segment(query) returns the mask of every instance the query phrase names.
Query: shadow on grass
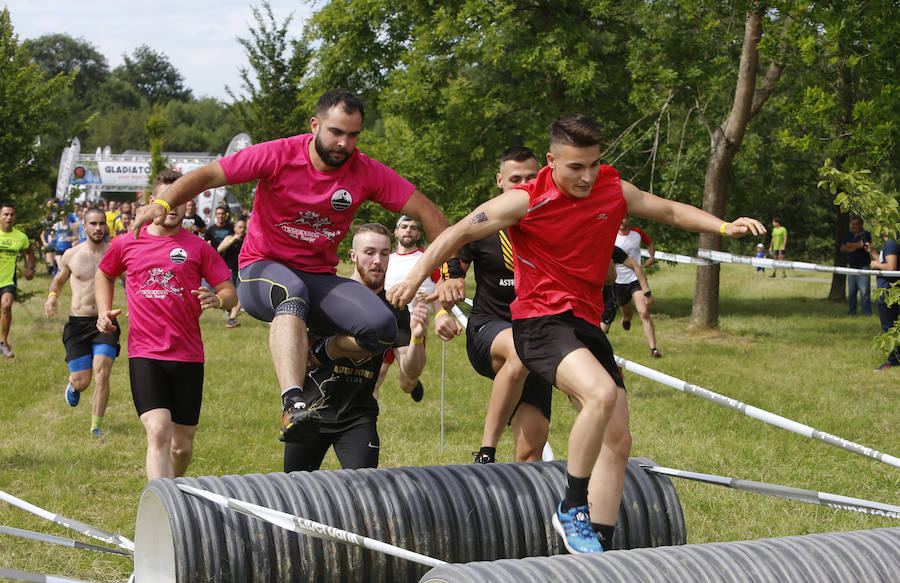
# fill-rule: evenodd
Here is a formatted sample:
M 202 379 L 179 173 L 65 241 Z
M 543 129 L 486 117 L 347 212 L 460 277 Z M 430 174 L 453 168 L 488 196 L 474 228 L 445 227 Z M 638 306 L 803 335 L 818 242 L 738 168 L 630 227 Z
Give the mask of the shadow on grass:
M 844 318 L 846 314 L 846 303 L 839 303 L 831 302 L 824 298 L 818 299 L 812 299 L 805 297 L 784 297 L 780 298 L 720 298 L 719 308 L 720 316 L 759 317 L 789 317 L 799 315 L 813 315 L 820 317 Z M 650 309 L 653 314 L 661 314 L 674 318 L 681 318 L 690 317 L 692 309 L 692 297 L 666 297 Z

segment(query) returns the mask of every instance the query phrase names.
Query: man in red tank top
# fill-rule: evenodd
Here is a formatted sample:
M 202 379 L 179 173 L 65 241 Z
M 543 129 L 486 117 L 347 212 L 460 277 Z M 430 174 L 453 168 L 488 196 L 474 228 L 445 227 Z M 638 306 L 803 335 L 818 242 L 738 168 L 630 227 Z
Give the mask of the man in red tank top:
M 603 307 L 602 288 L 619 226 L 625 212 L 695 232 L 718 233 L 730 237 L 765 234 L 765 227 L 757 220 L 743 217 L 729 223 L 695 207 L 654 196 L 621 179 L 614 168 L 600 164 L 602 135 L 596 123 L 582 114 L 559 118 L 550 125 L 548 163 L 535 180 L 490 199 L 436 238 L 405 280 L 389 290 L 386 298 L 398 307 L 408 303 L 429 273 L 461 245 L 508 227 L 515 254 L 515 286 L 517 298 L 512 307 L 514 343 L 520 358 L 529 369 L 570 396 L 579 411 L 569 435 L 566 495 L 551 518 L 570 552 L 597 552 L 609 547 L 624 485 L 624 474 L 631 446 L 626 395 L 623 382 L 605 334 L 600 329 Z

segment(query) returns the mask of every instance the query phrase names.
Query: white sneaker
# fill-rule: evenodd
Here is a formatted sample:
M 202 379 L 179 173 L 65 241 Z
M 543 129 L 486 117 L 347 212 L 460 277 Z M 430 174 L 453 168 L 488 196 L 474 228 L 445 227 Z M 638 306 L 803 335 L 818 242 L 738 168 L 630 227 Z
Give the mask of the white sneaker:
M 0 355 L 8 359 L 14 358 L 14 353 L 9 345 L 6 341 L 0 341 Z

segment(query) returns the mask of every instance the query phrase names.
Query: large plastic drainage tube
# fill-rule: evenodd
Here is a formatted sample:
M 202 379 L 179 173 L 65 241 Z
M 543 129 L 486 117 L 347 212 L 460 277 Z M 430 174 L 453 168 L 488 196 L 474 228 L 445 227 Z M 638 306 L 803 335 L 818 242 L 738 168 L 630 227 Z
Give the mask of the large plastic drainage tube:
M 878 529 L 721 543 L 714 543 L 608 552 L 589 555 L 542 557 L 435 567 L 421 579 L 421 583 L 545 583 L 581 583 L 595 581 L 607 583 L 669 583 L 675 581 L 683 583 L 845 583 L 895 583 L 900 581 L 900 528 Z
M 552 555 L 565 552 L 548 519 L 564 493 L 565 462 L 530 463 L 444 466 L 283 473 L 176 480 L 182 483 L 333 526 L 449 562 L 460 563 Z M 343 544 L 293 533 L 237 513 L 181 491 L 173 480 L 153 480 L 146 486 L 139 505 L 136 524 L 135 572 L 137 583 L 188 582 L 415 582 L 423 576 L 429 567 Z M 613 548 L 628 548 L 683 544 L 686 537 L 682 508 L 669 478 L 644 471 L 639 464 L 654 465 L 650 460 L 635 458 L 629 461 Z

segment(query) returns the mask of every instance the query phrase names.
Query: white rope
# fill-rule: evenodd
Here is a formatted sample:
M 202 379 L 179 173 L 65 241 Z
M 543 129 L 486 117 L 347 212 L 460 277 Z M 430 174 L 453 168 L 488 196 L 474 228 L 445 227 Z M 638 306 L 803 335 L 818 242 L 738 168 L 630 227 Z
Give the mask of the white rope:
M 31 583 L 89 583 L 84 581 L 63 577 L 37 574 L 0 567 L 0 578 L 16 581 L 25 581 Z
M 290 531 L 323 539 L 355 545 L 365 549 L 380 552 L 431 567 L 446 565 L 445 561 L 430 557 L 380 541 L 310 520 L 247 502 L 223 496 L 204 490 L 181 484 L 176 484 L 182 491 L 208 500 L 217 505 L 266 522 Z
M 826 272 L 848 275 L 879 275 L 885 277 L 900 277 L 900 271 L 886 271 L 870 269 L 860 269 L 795 261 L 787 261 L 736 255 L 724 252 L 698 248 L 697 257 L 667 253 L 658 251 L 654 255 L 655 259 L 680 263 L 699 265 L 711 265 L 717 263 L 742 264 L 771 269 L 787 269 L 799 271 Z M 640 254 L 644 257 L 649 257 L 649 253 L 646 249 L 642 249 Z
M 95 552 L 131 557 L 134 555 L 131 552 L 82 542 L 66 538 L 5 526 L 0 526 L 0 534 L 5 534 L 22 538 L 84 550 Z
M 113 545 L 131 552 L 135 549 L 134 542 L 120 535 L 82 523 L 78 521 L 54 514 L 0 490 L 0 499 L 10 504 L 47 520 L 95 539 Z
M 900 519 L 900 507 L 862 499 L 767 483 L 686 471 L 657 466 L 641 466 L 647 471 L 659 474 L 723 486 L 744 491 L 756 493 L 839 509 L 896 519 Z
M 884 453 L 769 412 L 692 384 L 631 361 L 615 356 L 616 363 L 626 370 L 670 387 L 742 413 L 750 417 L 798 434 L 900 468 L 900 458 Z

